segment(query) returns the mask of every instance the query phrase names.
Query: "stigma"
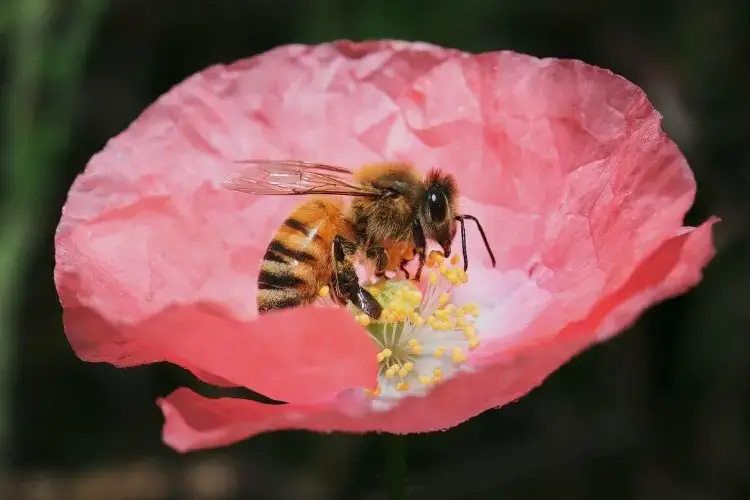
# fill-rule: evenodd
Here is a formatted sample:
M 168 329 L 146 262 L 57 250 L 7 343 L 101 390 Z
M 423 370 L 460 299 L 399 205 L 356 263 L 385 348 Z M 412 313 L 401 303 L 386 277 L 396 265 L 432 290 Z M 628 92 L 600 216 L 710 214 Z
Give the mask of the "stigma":
M 469 280 L 467 273 L 458 267 L 459 259 L 455 256 L 448 261 L 440 252 L 432 252 L 426 262 L 427 272 L 423 292 L 413 281 L 407 280 L 384 279 L 365 287 L 383 306 L 381 317 L 377 321 L 355 309 L 355 319 L 366 329 L 377 346 L 378 386 L 373 390 L 365 390 L 365 394 L 373 400 L 373 409 L 386 409 L 406 395 L 426 394 L 433 387 L 450 378 L 458 372 L 467 369 L 466 363 L 469 353 L 480 345 L 480 336 L 475 325 L 475 320 L 479 314 L 479 307 L 473 304 L 455 304 L 451 293 L 455 288 L 466 284 Z

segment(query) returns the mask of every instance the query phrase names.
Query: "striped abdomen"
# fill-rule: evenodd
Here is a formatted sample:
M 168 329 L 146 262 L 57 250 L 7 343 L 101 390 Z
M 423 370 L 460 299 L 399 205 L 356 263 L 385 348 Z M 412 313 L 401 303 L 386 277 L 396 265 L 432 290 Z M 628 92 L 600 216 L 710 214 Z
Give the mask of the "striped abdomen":
M 333 270 L 331 249 L 334 236 L 346 225 L 340 204 L 334 199 L 319 198 L 310 200 L 298 206 L 288 217 L 276 232 L 264 255 L 258 278 L 257 306 L 259 313 L 310 304 L 315 301 L 322 286 L 328 284 Z

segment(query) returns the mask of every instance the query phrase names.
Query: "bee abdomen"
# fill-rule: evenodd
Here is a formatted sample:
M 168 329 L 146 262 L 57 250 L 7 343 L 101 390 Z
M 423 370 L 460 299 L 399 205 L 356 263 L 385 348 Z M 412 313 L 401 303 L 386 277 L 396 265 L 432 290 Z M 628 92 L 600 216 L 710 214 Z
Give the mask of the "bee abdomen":
M 296 208 L 280 226 L 266 249 L 258 277 L 257 306 L 260 313 L 275 310 L 279 310 L 313 304 L 318 298 L 321 287 L 329 283 L 332 271 L 331 247 L 334 236 L 339 230 L 339 222 L 342 212 L 340 207 L 335 203 L 324 200 L 315 199 L 307 201 Z
M 271 274 L 265 270 L 261 270 L 258 281 L 258 288 L 262 290 L 267 289 L 275 289 L 294 288 L 304 284 L 304 280 L 296 276 L 290 272 L 286 272 L 282 274 Z
M 289 308 L 297 307 L 301 305 L 305 302 L 299 290 L 286 288 L 288 289 L 259 289 L 257 299 L 258 312 L 261 313 Z
M 284 221 L 284 225 L 293 230 L 303 235 L 307 238 L 314 241 L 319 242 L 321 241 L 321 236 L 317 232 L 317 228 L 307 226 L 302 222 L 296 218 L 290 217 Z
M 314 301 L 316 297 L 315 283 L 311 271 L 311 266 L 315 266 L 316 256 L 304 250 L 296 250 L 288 247 L 281 241 L 273 239 L 264 256 L 258 277 L 258 288 L 257 303 L 259 312 L 264 312 L 295 307 L 308 304 Z
M 312 254 L 304 250 L 296 250 L 289 247 L 279 240 L 273 240 L 270 244 L 263 259 L 279 262 L 285 262 L 291 259 L 300 262 L 310 263 L 315 261 L 316 257 Z
M 299 306 L 305 301 L 305 280 L 294 273 L 294 267 L 287 262 L 269 259 L 272 253 L 269 248 L 262 263 L 258 279 L 258 293 L 257 300 L 259 312 Z

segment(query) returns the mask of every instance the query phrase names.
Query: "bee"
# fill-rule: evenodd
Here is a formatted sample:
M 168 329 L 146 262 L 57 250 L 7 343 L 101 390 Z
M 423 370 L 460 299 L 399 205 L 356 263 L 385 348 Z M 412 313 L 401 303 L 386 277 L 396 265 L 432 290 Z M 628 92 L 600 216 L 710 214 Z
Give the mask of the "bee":
M 386 272 L 400 270 L 410 279 L 405 266 L 417 256 L 419 265 L 413 278 L 419 282 L 426 259 L 427 241 L 435 241 L 449 258 L 458 224 L 461 230 L 464 270 L 468 269 L 465 220 L 475 221 L 494 268 L 495 259 L 484 231 L 476 216 L 457 213 L 458 188 L 454 176 L 434 168 L 424 177 L 409 163 L 382 163 L 366 165 L 354 170 L 332 165 L 299 161 L 265 160 L 241 160 L 246 166 L 225 179 L 223 186 L 234 191 L 258 195 L 315 195 L 294 208 L 275 233 L 265 252 L 258 277 L 257 309 L 261 313 L 313 304 L 323 286 L 328 286 L 331 296 L 338 304 L 345 305 L 349 302 L 374 319 L 378 319 L 383 310 L 380 304 L 360 283 L 355 266 L 362 258 L 373 265 L 376 276 L 383 277 Z

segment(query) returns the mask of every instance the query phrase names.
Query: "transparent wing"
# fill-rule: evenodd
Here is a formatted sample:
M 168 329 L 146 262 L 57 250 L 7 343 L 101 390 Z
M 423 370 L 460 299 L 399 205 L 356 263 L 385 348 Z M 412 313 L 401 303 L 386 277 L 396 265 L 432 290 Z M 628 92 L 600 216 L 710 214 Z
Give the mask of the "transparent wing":
M 378 191 L 360 186 L 354 181 L 352 171 L 342 167 L 317 163 L 289 160 L 242 160 L 237 163 L 245 163 L 245 167 L 229 176 L 224 180 L 223 185 L 228 189 L 244 193 L 260 195 L 301 195 L 314 194 L 364 196 L 374 197 L 379 195 Z

